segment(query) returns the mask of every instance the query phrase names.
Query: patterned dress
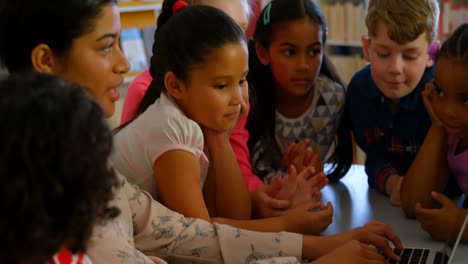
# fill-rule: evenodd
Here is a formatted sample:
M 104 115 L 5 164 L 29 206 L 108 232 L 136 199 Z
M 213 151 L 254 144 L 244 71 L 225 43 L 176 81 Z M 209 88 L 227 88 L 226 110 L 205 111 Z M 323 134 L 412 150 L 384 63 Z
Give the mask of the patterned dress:
M 300 116 L 296 118 L 288 118 L 276 112 L 275 134 L 282 153 L 289 144 L 303 140 L 308 138 L 315 153 L 319 153 L 322 160 L 325 160 L 328 153 L 332 145 L 343 110 L 346 92 L 342 86 L 322 74 L 318 78 L 314 88 L 314 98 L 308 109 Z M 282 155 L 277 157 L 268 157 L 263 154 L 264 150 L 260 148 L 257 152 L 252 154 L 252 164 L 257 164 L 257 171 L 264 171 L 266 175 L 263 180 L 268 183 L 279 177 L 283 177 L 287 174 L 281 164 L 281 159 Z
M 95 264 L 113 264 L 134 263 L 142 264 L 165 263 L 222 263 L 228 264 L 251 263 L 275 263 L 280 264 L 297 263 L 302 254 L 302 235 L 287 232 L 273 233 L 264 233 L 244 230 L 223 225 L 186 217 L 165 207 L 151 198 L 149 194 L 128 183 L 124 177 L 120 176 L 122 180 L 121 186 L 117 189 L 113 204 L 120 209 L 120 215 L 111 221 L 97 226 L 90 241 L 87 253 Z M 267 262 L 257 262 L 263 259 Z M 149 256 L 154 256 L 151 260 Z

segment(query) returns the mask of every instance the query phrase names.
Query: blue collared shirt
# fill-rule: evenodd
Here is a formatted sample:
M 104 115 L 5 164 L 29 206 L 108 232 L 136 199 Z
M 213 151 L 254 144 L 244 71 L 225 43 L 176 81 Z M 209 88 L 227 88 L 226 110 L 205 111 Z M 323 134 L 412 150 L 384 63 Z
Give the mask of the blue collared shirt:
M 393 174 L 404 175 L 414 159 L 417 152 L 423 142 L 431 123 L 430 118 L 423 104 L 421 93 L 424 89 L 425 84 L 434 78 L 434 67 L 427 68 L 415 89 L 408 95 L 400 99 L 392 112 L 389 107 L 388 100 L 377 87 L 371 76 L 370 65 L 367 65 L 357 72 L 353 77 L 348 87 L 348 94 L 352 128 L 357 144 L 366 154 L 365 170 L 368 176 L 369 186 L 381 192 L 385 192 L 385 184 L 388 177 Z

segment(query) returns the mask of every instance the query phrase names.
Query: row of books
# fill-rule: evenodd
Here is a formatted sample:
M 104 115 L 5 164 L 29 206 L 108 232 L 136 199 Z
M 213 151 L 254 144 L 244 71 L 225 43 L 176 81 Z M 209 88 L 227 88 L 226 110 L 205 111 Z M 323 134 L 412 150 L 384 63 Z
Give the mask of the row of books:
M 326 1 L 322 2 L 321 8 L 327 23 L 328 29 L 328 38 L 330 41 L 345 42 L 359 42 L 362 36 L 366 31 L 364 22 L 366 7 L 366 1 L 355 1 L 350 0 L 348 1 Z
M 122 29 L 121 34 L 121 46 L 122 50 L 126 57 L 130 65 L 130 72 L 139 72 L 145 70 L 149 65 L 152 54 L 152 48 L 154 41 L 154 33 L 157 27 L 153 26 L 149 26 L 142 28 L 126 28 Z
M 440 22 L 439 35 L 442 39 L 446 37 L 450 34 L 460 25 L 464 23 L 468 23 L 468 1 L 464 1 L 464 3 L 457 3 L 457 1 L 448 0 L 444 0 L 442 4 L 442 10 L 440 18 Z
M 345 55 L 331 54 L 329 57 L 331 61 L 336 68 L 337 72 L 343 81 L 345 85 L 348 85 L 353 75 L 367 63 L 360 54 Z
M 368 4 L 368 0 L 323 0 L 319 2 L 328 26 L 328 39 L 332 41 L 343 42 L 359 42 L 361 35 L 366 34 L 365 20 L 366 10 Z M 439 35 L 442 40 L 451 33 L 460 25 L 464 23 L 468 23 L 468 1 L 441 0 L 441 11 L 439 25 Z

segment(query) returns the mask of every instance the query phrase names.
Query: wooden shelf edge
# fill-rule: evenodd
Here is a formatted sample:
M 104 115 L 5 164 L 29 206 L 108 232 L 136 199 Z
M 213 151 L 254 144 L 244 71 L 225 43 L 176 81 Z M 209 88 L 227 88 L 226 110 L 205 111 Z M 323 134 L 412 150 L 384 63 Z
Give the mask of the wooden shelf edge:
M 131 12 L 150 11 L 161 9 L 162 5 L 162 3 L 151 3 L 147 4 L 141 3 L 140 4 L 124 5 L 119 5 L 119 11 L 122 13 Z

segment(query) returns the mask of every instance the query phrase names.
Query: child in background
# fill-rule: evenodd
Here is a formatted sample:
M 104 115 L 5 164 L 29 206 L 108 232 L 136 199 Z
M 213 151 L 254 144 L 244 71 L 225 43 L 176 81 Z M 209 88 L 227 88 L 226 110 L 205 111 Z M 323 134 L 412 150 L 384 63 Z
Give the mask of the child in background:
M 402 247 L 400 241 L 387 225 L 376 222 L 372 222 L 362 227 L 338 235 L 323 237 L 304 236 L 287 233 L 256 233 L 238 229 L 223 225 L 214 225 L 203 220 L 186 218 L 166 208 L 152 199 L 148 193 L 142 192 L 128 183 L 122 175 L 117 175 L 120 184 L 115 188 L 113 204 L 121 212 L 115 219 L 102 225 L 97 225 L 87 252 L 94 263 L 166 263 L 162 260 L 153 256 L 170 257 L 176 261 L 198 261 L 204 263 L 235 263 L 255 259 L 262 259 L 279 255 L 299 258 L 318 259 L 317 263 L 340 263 L 345 260 L 349 263 L 363 263 L 362 261 L 384 263 L 383 259 L 370 244 L 375 246 L 397 259 L 386 243 L 387 239 L 392 240 L 398 247 Z M 121 81 L 123 72 L 128 69 L 128 64 L 123 56 L 115 39 L 119 39 L 120 21 L 117 3 L 112 0 L 65 0 L 18 0 L 16 1 L 5 1 L 0 9 L 0 35 L 8 34 L 13 38 L 0 38 L 0 62 L 13 74 L 35 71 L 58 75 L 70 82 L 86 82 L 108 115 L 113 113 L 114 104 L 108 87 L 112 87 L 116 79 Z M 277 263 L 291 263 L 295 258 L 276 258 Z M 54 21 L 67 21 L 58 25 Z M 10 221 L 2 226 L 10 226 Z M 59 67 L 66 64 L 67 68 Z M 27 31 L 31 34 L 22 34 Z M 45 240 L 40 241 L 45 245 Z
M 242 115 L 232 132 L 229 138 L 231 146 L 238 163 L 248 189 L 251 193 L 251 197 L 254 202 L 252 205 L 254 208 L 254 215 L 261 218 L 278 215 L 293 207 L 291 203 L 292 198 L 292 194 L 296 189 L 305 187 L 297 187 L 297 185 L 307 181 L 301 179 L 297 182 L 292 182 L 292 178 L 284 187 L 280 184 L 264 185 L 262 181 L 252 172 L 250 161 L 250 154 L 247 146 L 247 142 L 249 135 L 245 128 L 246 116 L 249 111 L 250 106 L 248 104 L 246 114 Z M 123 107 L 121 123 L 124 125 L 132 120 L 144 110 L 138 111 L 139 106 L 152 80 L 148 69 L 138 75 L 128 88 Z M 245 33 L 250 15 L 250 10 L 248 0 L 187 0 L 188 5 L 209 5 L 220 9 L 233 18 Z M 316 190 L 311 190 L 311 195 L 316 200 L 320 200 L 320 189 Z M 278 193 L 280 200 L 273 197 L 272 193 Z M 249 97 L 246 93 L 244 96 Z M 246 103 L 249 100 L 245 99 Z
M 121 120 L 121 124 L 126 124 L 137 116 L 137 110 L 152 80 L 149 69 L 146 69 L 135 78 L 128 87 L 128 89 L 123 106 Z M 221 9 L 235 20 L 244 31 L 247 29 L 249 16 L 250 16 L 250 10 L 248 0 L 183 0 L 190 5 L 209 5 Z
M 2 238 L 1 254 L 3 263 L 77 264 L 90 263 L 88 257 L 84 255 L 94 225 L 118 215 L 118 208 L 106 206 L 113 198 L 113 188 L 117 187 L 117 178 L 113 169 L 108 166 L 112 143 L 112 134 L 107 126 L 105 115 L 99 104 L 89 99 L 89 95 L 82 87 L 73 86 L 58 78 L 47 75 L 12 77 L 0 82 L 0 90 L 2 94 L 0 101 L 0 112 L 9 114 L 0 115 L 0 135 L 3 142 L 0 148 L 0 178 L 2 182 L 0 189 L 0 210 L 8 213 L 0 219 L 0 234 Z
M 248 55 L 243 31 L 231 18 L 216 8 L 182 9 L 175 14 L 173 7 L 182 1 L 166 0 L 159 17 L 150 69 L 153 79 L 140 108 L 147 110 L 118 132 L 115 136 L 116 151 L 112 158 L 116 169 L 121 172 L 168 207 L 185 215 L 259 231 L 276 231 L 287 230 L 302 233 L 319 233 L 330 223 L 333 211 L 330 203 L 327 207 L 317 202 L 309 202 L 283 216 L 261 221 L 251 221 L 251 200 L 229 143 L 229 134 L 246 108 L 246 104 L 243 97 L 247 89 Z M 313 176 L 312 168 L 307 168 L 301 174 L 308 174 L 307 178 Z M 319 212 L 308 212 L 313 208 L 320 208 Z M 190 41 L 191 45 L 188 47 L 184 44 Z M 174 192 L 184 194 L 174 196 Z M 200 18 L 192 17 L 199 13 Z M 215 13 L 209 16 L 204 13 Z
M 430 120 L 422 102 L 421 95 L 425 84 L 434 78 L 433 62 L 428 55 L 428 49 L 430 44 L 436 41 L 438 25 L 439 5 L 437 0 L 396 1 L 390 0 L 372 0 L 369 4 L 366 20 L 368 31 L 368 36 L 362 38 L 364 53 L 364 57 L 371 63 L 357 72 L 353 77 L 348 88 L 350 110 L 352 126 L 356 142 L 366 154 L 365 169 L 368 176 L 368 182 L 370 187 L 390 196 L 390 200 L 393 205 L 400 205 L 400 187 L 402 180 L 422 143 L 430 125 Z
M 420 149 L 402 182 L 401 191 L 402 208 L 408 216 L 413 217 L 420 221 L 422 226 L 435 240 L 447 240 L 453 226 L 461 226 L 461 221 L 465 218 L 459 217 L 460 211 L 456 204 L 441 193 L 447 184 L 449 175 L 453 174 L 461 189 L 468 195 L 468 74 L 468 24 L 464 23 L 443 44 L 436 58 L 435 71 L 435 79 L 427 84 L 423 93 L 424 104 L 432 120 L 432 124 Z M 433 201 L 440 203 L 442 207 L 438 209 L 433 209 Z M 468 230 L 465 230 L 462 240 L 468 241 Z M 462 210 L 464 216 L 468 212 L 467 208 Z
M 251 135 L 248 143 L 252 158 L 254 172 L 268 182 L 274 181 L 282 170 L 290 170 L 291 164 L 300 172 L 312 159 L 314 152 L 320 156 L 319 162 L 313 162 L 318 171 L 324 170 L 322 160 L 326 160 L 327 154 L 335 142 L 334 150 L 327 161 L 334 163 L 334 167 L 327 177 L 331 180 L 336 181 L 346 174 L 352 162 L 353 154 L 351 135 L 345 112 L 345 90 L 333 66 L 324 53 L 327 35 L 327 27 L 319 7 L 311 0 L 273 0 L 267 5 L 259 16 L 253 38 L 250 44 L 250 69 L 248 78 L 254 97 L 252 101 L 252 110 L 249 115 L 246 127 Z M 301 154 L 296 153 L 298 149 L 305 149 Z

